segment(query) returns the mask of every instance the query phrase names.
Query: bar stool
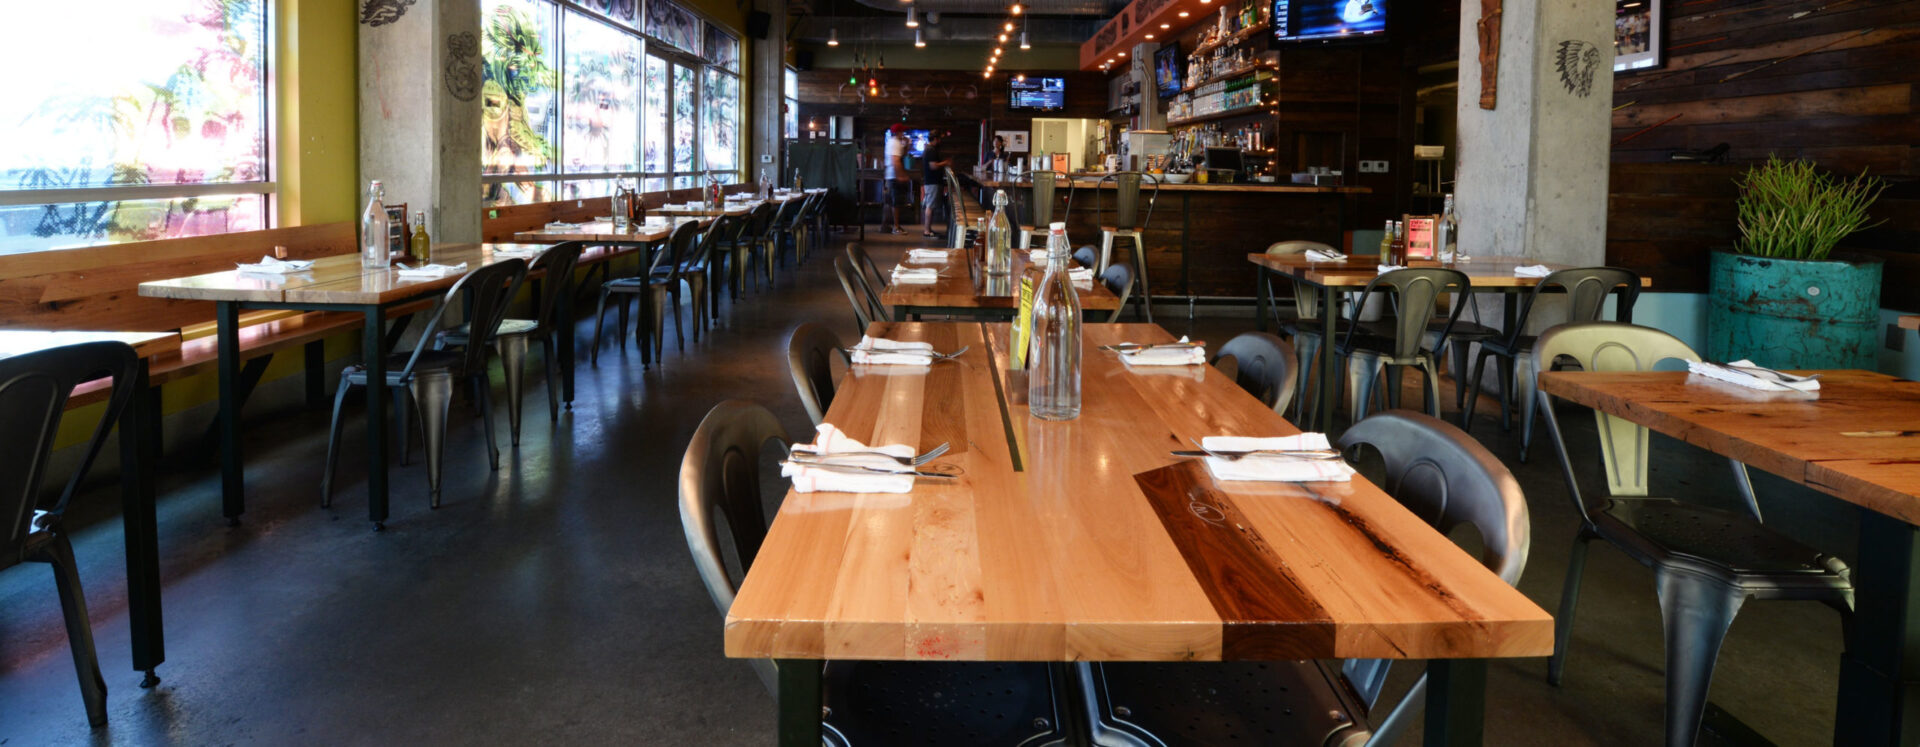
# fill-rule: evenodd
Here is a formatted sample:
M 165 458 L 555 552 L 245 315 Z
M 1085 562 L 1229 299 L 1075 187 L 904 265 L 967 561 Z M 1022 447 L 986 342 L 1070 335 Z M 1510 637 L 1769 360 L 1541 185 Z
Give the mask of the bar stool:
M 1134 246 L 1132 256 L 1141 304 L 1147 322 L 1153 322 L 1151 306 L 1152 302 L 1143 233 L 1150 220 L 1159 187 L 1159 178 L 1142 172 L 1132 171 L 1109 174 L 1100 180 L 1100 191 L 1096 199 L 1096 216 L 1102 214 L 1106 185 L 1111 182 L 1114 188 L 1113 222 L 1101 224 L 1102 244 L 1098 272 L 1104 272 L 1112 260 L 1112 250 L 1115 239 L 1131 239 Z M 1146 216 L 1141 216 L 1138 207 L 1144 181 L 1151 187 L 1147 194 Z
M 1049 224 L 1053 221 L 1056 189 L 1060 181 L 1065 180 L 1067 185 L 1066 213 L 1071 211 L 1073 189 L 1071 180 L 1062 172 L 1042 170 L 1031 172 L 1032 183 L 1028 210 L 1030 221 L 1021 227 L 1020 248 L 1032 248 L 1032 240 L 1037 236 L 1044 245 Z

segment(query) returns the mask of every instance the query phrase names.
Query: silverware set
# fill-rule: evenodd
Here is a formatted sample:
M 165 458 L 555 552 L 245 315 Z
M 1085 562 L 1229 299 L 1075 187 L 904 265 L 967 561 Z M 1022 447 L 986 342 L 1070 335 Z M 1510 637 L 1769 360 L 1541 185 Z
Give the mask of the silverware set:
M 1129 353 L 1157 349 L 1195 348 L 1204 347 L 1206 343 L 1202 341 L 1194 341 L 1190 342 L 1182 342 L 1155 344 L 1150 345 L 1135 343 L 1124 343 L 1102 346 L 1098 350 L 1125 353 Z
M 1342 458 L 1340 451 L 1329 449 L 1272 449 L 1233 451 L 1206 449 L 1199 440 L 1189 439 L 1198 450 L 1177 450 L 1169 452 L 1172 456 L 1189 457 L 1211 457 L 1229 461 L 1236 461 L 1249 457 L 1263 457 L 1292 459 L 1310 461 L 1334 461 Z
M 891 454 L 876 450 L 858 450 L 823 453 L 804 448 L 788 447 L 788 462 L 810 468 L 846 474 L 880 474 L 953 479 L 959 475 L 945 472 L 911 469 L 894 469 L 844 462 L 834 460 L 849 457 L 883 457 L 892 460 L 905 467 L 919 467 L 947 453 L 950 448 L 950 443 L 943 443 L 923 453 L 910 457 Z
M 947 353 L 905 349 L 863 348 L 854 347 L 848 348 L 840 348 L 841 351 L 849 355 L 860 350 L 875 354 L 895 353 L 912 355 L 917 354 L 927 355 L 936 360 L 955 360 L 970 350 L 970 346 L 964 346 L 957 350 Z

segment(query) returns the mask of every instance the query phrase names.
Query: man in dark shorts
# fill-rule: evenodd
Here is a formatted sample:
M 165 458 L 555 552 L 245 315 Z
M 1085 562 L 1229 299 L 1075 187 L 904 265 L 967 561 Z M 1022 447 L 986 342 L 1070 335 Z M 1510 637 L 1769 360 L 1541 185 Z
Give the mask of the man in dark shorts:
M 923 237 L 932 238 L 936 237 L 932 230 L 935 208 L 946 189 L 944 169 L 951 165 L 951 158 L 945 155 L 940 149 L 941 135 L 936 131 L 930 133 L 922 156 L 923 166 L 923 184 L 922 191 L 923 213 Z
M 904 161 L 909 146 L 909 138 L 904 125 L 897 123 L 888 129 L 884 147 L 884 179 L 882 183 L 882 213 L 880 229 L 882 233 L 898 234 L 905 233 L 900 229 L 899 210 L 905 199 L 905 193 L 911 183 Z

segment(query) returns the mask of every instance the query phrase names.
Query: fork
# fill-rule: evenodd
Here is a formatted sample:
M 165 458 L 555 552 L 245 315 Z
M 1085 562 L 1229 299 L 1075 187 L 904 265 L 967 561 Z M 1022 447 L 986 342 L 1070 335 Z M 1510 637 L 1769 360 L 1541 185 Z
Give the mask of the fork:
M 1199 440 L 1189 438 L 1189 441 L 1195 445 L 1199 453 L 1177 451 L 1172 454 L 1179 456 L 1192 456 L 1201 454 L 1231 462 L 1255 455 L 1271 455 L 1318 461 L 1329 461 L 1341 458 L 1340 452 L 1333 450 L 1313 450 L 1309 449 L 1295 450 L 1280 449 L 1270 450 L 1254 450 L 1237 452 L 1212 450 L 1203 446 Z
M 849 455 L 872 456 L 882 456 L 893 460 L 904 466 L 920 466 L 947 453 L 950 449 L 950 443 L 943 443 L 924 453 L 911 457 L 899 456 L 876 450 L 842 451 L 824 453 L 793 447 L 789 447 L 789 454 L 819 459 Z

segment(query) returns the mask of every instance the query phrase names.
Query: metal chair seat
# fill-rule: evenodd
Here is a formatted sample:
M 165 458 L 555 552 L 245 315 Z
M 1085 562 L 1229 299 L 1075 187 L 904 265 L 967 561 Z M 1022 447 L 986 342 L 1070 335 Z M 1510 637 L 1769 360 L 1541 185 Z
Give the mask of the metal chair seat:
M 1060 740 L 1065 719 L 1067 683 L 1058 681 L 1048 663 L 830 661 L 824 666 L 822 688 L 826 742 L 837 746 L 902 745 L 973 747 L 977 745 L 1038 746 Z
M 539 322 L 535 320 L 519 319 L 503 319 L 494 337 L 498 337 L 534 334 L 539 328 Z M 464 346 L 470 341 L 470 324 L 464 323 L 442 334 L 441 341 L 448 346 Z
M 1113 714 L 1095 726 L 1096 737 L 1113 730 L 1145 743 L 1177 747 L 1209 747 L 1227 744 L 1303 745 L 1336 745 L 1349 735 L 1367 734 L 1352 715 L 1366 710 L 1350 699 L 1346 687 L 1316 661 L 1278 661 L 1270 662 L 1228 662 L 1197 664 L 1106 663 L 1094 668 L 1091 686 L 1102 713 Z M 1121 740 L 1096 742 L 1107 745 Z
M 428 350 L 420 352 L 418 360 L 411 371 L 403 370 L 413 355 L 412 351 L 389 353 L 386 358 L 386 379 L 389 386 L 404 385 L 417 374 L 432 371 L 446 371 L 457 375 L 463 375 L 464 351 Z M 368 380 L 366 367 L 362 364 L 352 364 L 343 370 L 343 378 L 354 385 L 365 386 Z
M 1662 498 L 1614 498 L 1593 510 L 1594 527 L 1602 539 L 1611 542 L 1644 565 L 1687 563 L 1718 571 L 1723 576 L 1783 575 L 1782 584 L 1810 582 L 1815 588 L 1828 589 L 1846 585 L 1846 575 L 1830 573 L 1827 554 L 1803 544 L 1752 519 L 1750 515 Z

